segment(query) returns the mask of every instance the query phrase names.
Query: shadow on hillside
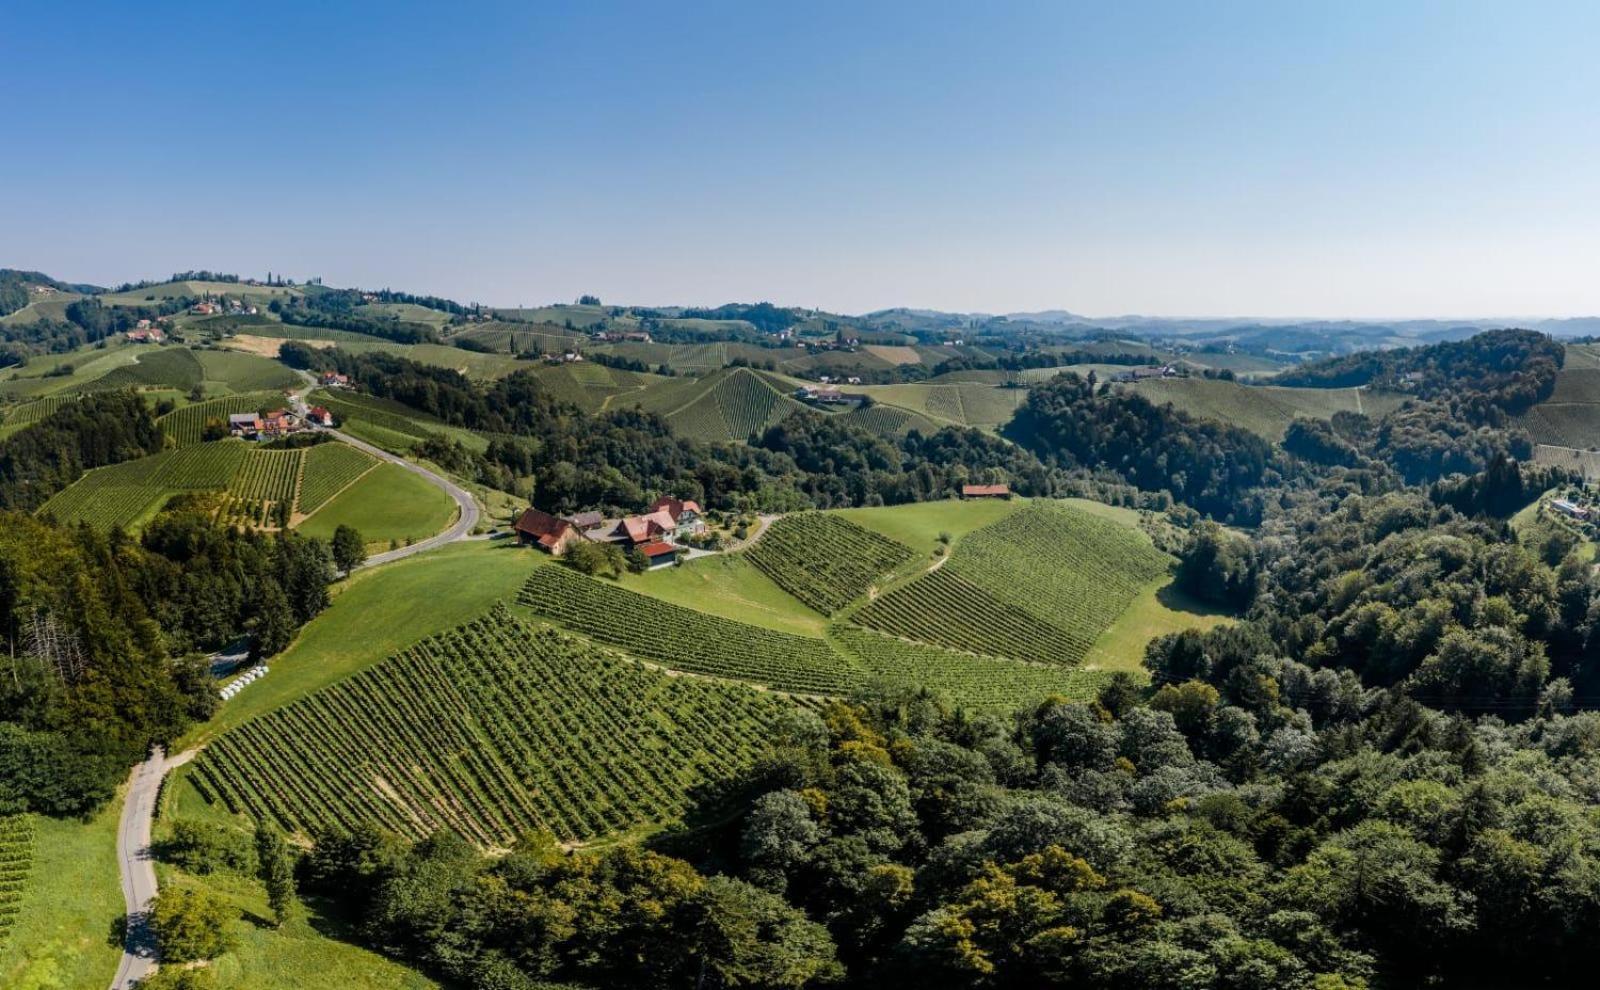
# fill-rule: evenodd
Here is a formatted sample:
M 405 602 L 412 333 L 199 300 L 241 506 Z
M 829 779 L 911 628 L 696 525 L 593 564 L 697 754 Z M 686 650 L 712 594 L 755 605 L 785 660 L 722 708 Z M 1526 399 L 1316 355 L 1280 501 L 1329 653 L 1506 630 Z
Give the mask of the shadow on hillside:
M 1236 610 L 1217 604 L 1203 601 L 1177 587 L 1176 582 L 1171 582 L 1157 590 L 1156 597 L 1158 602 L 1171 611 L 1199 616 L 1218 616 L 1235 617 L 1239 614 Z

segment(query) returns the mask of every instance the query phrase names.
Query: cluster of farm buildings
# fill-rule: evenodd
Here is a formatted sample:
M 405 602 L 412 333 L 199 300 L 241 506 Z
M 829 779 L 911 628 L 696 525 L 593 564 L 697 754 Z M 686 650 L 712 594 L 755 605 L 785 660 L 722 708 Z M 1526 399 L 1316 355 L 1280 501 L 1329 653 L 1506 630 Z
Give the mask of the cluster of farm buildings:
M 626 551 L 639 550 L 651 568 L 673 564 L 684 549 L 682 542 L 707 530 L 700 506 L 693 500 L 664 496 L 653 501 L 645 513 L 609 519 L 594 511 L 559 516 L 530 507 L 514 522 L 513 529 L 521 544 L 534 546 L 559 557 L 576 543 L 589 542 L 617 545 Z
M 284 437 L 312 427 L 332 427 L 336 425 L 332 412 L 320 405 L 309 409 L 304 418 L 287 409 L 231 414 L 228 419 L 229 435 L 246 439 L 267 441 Z

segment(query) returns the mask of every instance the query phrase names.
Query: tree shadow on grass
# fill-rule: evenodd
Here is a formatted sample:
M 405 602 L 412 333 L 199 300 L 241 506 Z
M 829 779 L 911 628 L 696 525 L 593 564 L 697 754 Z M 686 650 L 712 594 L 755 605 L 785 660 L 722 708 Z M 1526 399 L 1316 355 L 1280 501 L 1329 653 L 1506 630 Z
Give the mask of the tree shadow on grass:
M 1239 613 L 1235 610 L 1219 604 L 1204 601 L 1179 588 L 1175 582 L 1171 582 L 1156 591 L 1156 598 L 1159 603 L 1171 611 L 1198 616 L 1238 617 Z

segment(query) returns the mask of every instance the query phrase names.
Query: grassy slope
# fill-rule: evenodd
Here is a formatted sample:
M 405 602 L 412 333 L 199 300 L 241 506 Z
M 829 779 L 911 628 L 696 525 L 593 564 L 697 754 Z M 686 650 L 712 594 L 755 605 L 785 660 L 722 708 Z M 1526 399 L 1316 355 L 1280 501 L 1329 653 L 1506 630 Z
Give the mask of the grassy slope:
M 321 902 L 309 901 L 303 914 L 278 930 L 264 922 L 271 916 L 262 884 L 244 877 L 217 873 L 200 879 L 167 866 L 158 868 L 163 887 L 202 887 L 224 898 L 240 915 L 233 928 L 239 939 L 239 948 L 213 963 L 221 990 L 430 990 L 441 985 L 373 951 L 340 939 L 348 932 L 344 920 L 321 913 Z
M 456 544 L 359 574 L 333 588 L 332 606 L 307 626 L 289 649 L 271 661 L 271 673 L 225 704 L 214 721 L 191 732 L 184 745 L 207 740 L 255 715 L 267 712 L 368 666 L 428 636 L 464 623 L 500 601 L 513 599 L 530 571 L 541 560 L 534 553 L 487 540 Z
M 455 517 L 455 506 L 448 496 L 413 473 L 393 464 L 386 463 L 368 473 L 305 520 L 298 529 L 309 536 L 331 538 L 337 526 L 343 524 L 356 527 L 370 546 L 386 545 L 391 541 L 420 541 L 447 528 Z
M 619 583 L 625 588 L 679 605 L 796 635 L 822 636 L 825 626 L 824 618 L 789 595 L 739 554 L 706 557 L 675 567 L 664 568 L 644 574 L 626 574 Z
M 880 533 L 921 552 L 931 552 L 940 533 L 947 533 L 954 539 L 1013 513 L 1026 502 L 1020 499 L 1011 501 L 993 500 L 970 501 L 946 500 L 887 507 L 838 510 L 838 514 L 851 521 Z
M 0 986 L 21 990 L 102 990 L 110 981 L 120 955 L 120 934 L 116 927 L 124 912 L 115 847 L 115 835 L 121 808 L 121 799 L 109 803 L 89 822 L 35 818 L 35 859 L 19 922 L 0 951 Z

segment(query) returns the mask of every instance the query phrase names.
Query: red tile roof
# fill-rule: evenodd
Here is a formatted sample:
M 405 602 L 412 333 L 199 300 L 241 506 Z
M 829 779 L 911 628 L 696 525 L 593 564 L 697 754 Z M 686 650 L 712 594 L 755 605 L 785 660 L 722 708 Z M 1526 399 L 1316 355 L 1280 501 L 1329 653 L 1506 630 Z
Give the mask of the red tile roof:
M 671 496 L 662 496 L 654 501 L 650 507 L 652 513 L 666 511 L 675 524 L 677 519 L 681 517 L 686 511 L 700 514 L 702 510 L 694 500 L 679 499 Z
M 513 525 L 514 531 L 533 537 L 540 545 L 549 548 L 554 547 L 572 526 L 569 522 L 537 509 L 531 507 L 526 509 Z
M 654 557 L 676 552 L 678 549 L 675 545 L 660 541 L 656 541 L 644 545 L 639 548 L 646 557 Z

